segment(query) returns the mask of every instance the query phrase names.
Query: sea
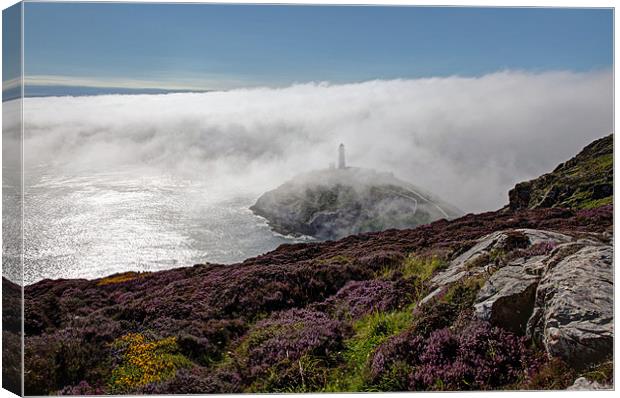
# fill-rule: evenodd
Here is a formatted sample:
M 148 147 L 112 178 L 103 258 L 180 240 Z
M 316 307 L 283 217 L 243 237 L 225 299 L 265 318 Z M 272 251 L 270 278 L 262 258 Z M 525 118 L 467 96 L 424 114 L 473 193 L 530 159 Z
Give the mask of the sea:
M 310 237 L 283 236 L 271 230 L 265 219 L 253 214 L 249 209 L 260 194 L 237 189 L 233 192 L 205 182 L 182 178 L 171 174 L 138 172 L 134 169 L 70 174 L 45 167 L 26 171 L 24 182 L 24 284 L 30 284 L 45 279 L 76 278 L 92 279 L 127 271 L 156 271 L 208 262 L 226 264 L 234 263 L 273 250 L 282 244 L 309 241 Z

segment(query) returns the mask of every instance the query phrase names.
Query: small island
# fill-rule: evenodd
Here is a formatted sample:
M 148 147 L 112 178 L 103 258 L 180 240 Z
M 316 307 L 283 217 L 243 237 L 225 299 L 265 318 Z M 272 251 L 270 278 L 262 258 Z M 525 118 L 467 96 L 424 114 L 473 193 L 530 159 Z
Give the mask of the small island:
M 338 151 L 338 167 L 332 165 L 327 169 L 313 171 L 299 175 L 274 190 L 264 193 L 250 209 L 256 214 L 267 219 L 273 231 L 286 235 L 306 235 L 325 240 L 337 239 L 354 234 L 379 231 L 393 228 L 400 229 L 412 228 L 441 219 L 453 219 L 462 215 L 460 210 L 417 187 L 397 178 L 391 173 L 356 167 L 346 166 L 344 145 L 340 144 Z

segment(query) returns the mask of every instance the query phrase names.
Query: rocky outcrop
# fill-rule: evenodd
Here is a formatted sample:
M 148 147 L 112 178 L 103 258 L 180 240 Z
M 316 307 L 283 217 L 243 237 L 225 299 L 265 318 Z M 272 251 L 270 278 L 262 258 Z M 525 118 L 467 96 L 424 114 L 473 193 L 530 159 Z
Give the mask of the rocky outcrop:
M 494 273 L 478 294 L 477 301 L 474 307 L 476 317 L 481 320 L 488 321 L 495 325 L 500 325 L 504 328 L 513 332 L 523 334 L 533 309 L 539 277 L 525 273 L 522 266 L 507 266 Z
M 354 234 L 377 231 L 393 228 L 400 229 L 411 228 L 440 219 L 452 219 L 462 214 L 459 210 L 412 185 L 398 179 L 390 173 L 384 173 L 362 168 L 347 168 L 314 171 L 297 176 L 274 190 L 264 193 L 250 209 L 256 214 L 266 218 L 273 230 L 282 234 L 307 235 L 322 239 L 335 239 Z
M 528 327 L 531 335 L 543 343 L 550 356 L 560 357 L 572 365 L 578 368 L 602 361 L 611 355 L 613 347 L 613 248 L 608 245 L 578 244 L 580 247 L 576 252 L 563 258 L 556 263 L 550 263 L 539 284 L 536 294 L 536 304 L 535 313 Z
M 469 249 L 452 260 L 446 270 L 433 277 L 431 282 L 435 288 L 440 288 L 468 276 L 474 276 L 485 273 L 490 274 L 495 269 L 502 265 L 503 259 L 503 254 L 519 249 L 523 249 L 533 246 L 540 246 L 539 249 L 544 249 L 544 245 L 553 245 L 571 241 L 572 237 L 552 231 L 529 229 L 508 230 L 496 231 L 481 238 Z
M 612 354 L 613 332 L 613 272 L 612 265 L 613 253 L 608 234 L 591 234 L 575 236 L 551 231 L 527 229 L 516 229 L 507 231 L 498 231 L 481 238 L 468 250 L 454 259 L 447 268 L 432 279 L 435 289 L 423 302 L 427 302 L 451 284 L 473 277 L 484 278 L 486 281 L 478 293 L 474 305 L 474 317 L 519 334 L 532 338 L 544 347 L 549 356 L 561 358 L 575 368 L 581 368 L 607 359 Z
M 513 210 L 541 208 L 563 207 L 568 208 L 593 208 L 613 202 L 613 134 L 608 136 L 595 141 L 584 148 L 578 155 L 566 162 L 561 164 L 552 172 L 539 177 L 533 180 L 519 183 L 509 192 L 509 208 Z

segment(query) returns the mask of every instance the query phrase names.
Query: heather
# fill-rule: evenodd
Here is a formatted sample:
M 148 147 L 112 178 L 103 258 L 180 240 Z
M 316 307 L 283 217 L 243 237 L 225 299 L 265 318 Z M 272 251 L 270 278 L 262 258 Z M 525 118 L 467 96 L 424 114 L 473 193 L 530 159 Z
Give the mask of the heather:
M 283 245 L 269 253 L 232 265 L 203 264 L 161 272 L 120 274 L 97 280 L 45 280 L 25 288 L 26 394 L 205 393 L 341 391 L 380 391 L 519 388 L 558 388 L 580 372 L 557 371 L 530 341 L 494 325 L 472 321 L 472 304 L 479 289 L 492 272 L 452 282 L 430 300 L 419 302 L 432 291 L 431 279 L 483 236 L 495 231 L 534 228 L 577 234 L 604 233 L 612 224 L 613 206 L 604 206 L 596 209 L 576 210 L 565 209 L 509 210 L 466 216 L 453 221 L 442 220 L 410 230 L 393 230 L 352 236 L 333 242 Z M 546 242 L 524 248 L 518 242 L 496 253 L 498 259 L 526 258 L 555 251 L 554 245 Z M 12 325 L 12 315 L 7 311 L 4 324 Z M 608 374 L 610 370 L 603 368 L 594 374 Z
M 317 388 L 313 382 L 317 365 L 335 360 L 342 347 L 343 336 L 347 333 L 346 325 L 320 312 L 293 309 L 258 322 L 241 342 L 233 355 L 237 365 L 244 369 L 243 376 L 251 382 L 250 391 L 281 391 L 298 388 Z
M 462 390 L 471 389 L 478 390 L 495 388 L 517 380 L 523 375 L 527 367 L 527 353 L 523 343 L 519 338 L 498 328 L 493 328 L 486 324 L 473 324 L 459 333 L 447 328 L 436 330 L 424 341 L 420 355 L 412 361 L 416 366 L 409 375 L 409 390 L 426 390 L 430 389 L 445 390 Z
M 2 358 L 3 362 L 2 369 L 2 377 L 3 387 L 13 392 L 17 392 L 21 391 L 22 370 L 21 363 L 21 351 L 22 341 L 21 337 L 22 319 L 21 314 L 22 302 L 22 289 L 3 277 L 2 282 Z
M 313 305 L 313 307 L 326 312 L 339 319 L 358 319 L 363 316 L 376 311 L 383 312 L 402 307 L 411 301 L 414 293 L 413 285 L 402 280 L 394 281 L 389 281 L 377 279 L 362 281 L 353 281 L 349 282 L 334 295 L 323 302 Z

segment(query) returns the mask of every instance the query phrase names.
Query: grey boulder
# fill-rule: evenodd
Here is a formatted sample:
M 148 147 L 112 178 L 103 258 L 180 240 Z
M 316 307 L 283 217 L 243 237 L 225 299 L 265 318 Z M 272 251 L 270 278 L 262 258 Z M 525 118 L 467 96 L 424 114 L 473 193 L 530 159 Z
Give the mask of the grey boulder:
M 532 337 L 543 343 L 549 355 L 561 358 L 577 368 L 582 368 L 590 364 L 600 362 L 609 357 L 613 351 L 613 250 L 611 246 L 585 246 L 554 264 L 546 270 L 539 284 L 536 295 L 536 307 L 528 328 Z
M 479 292 L 474 309 L 475 316 L 479 319 L 487 321 L 494 325 L 498 325 L 506 329 L 519 334 L 525 333 L 528 320 L 532 314 L 539 278 L 535 275 L 530 275 L 523 272 L 523 267 L 517 266 L 507 266 L 494 273 Z

